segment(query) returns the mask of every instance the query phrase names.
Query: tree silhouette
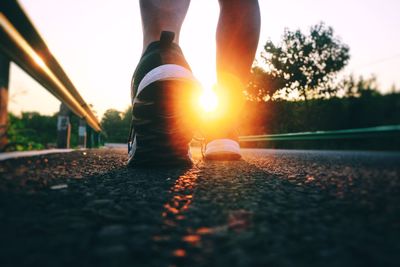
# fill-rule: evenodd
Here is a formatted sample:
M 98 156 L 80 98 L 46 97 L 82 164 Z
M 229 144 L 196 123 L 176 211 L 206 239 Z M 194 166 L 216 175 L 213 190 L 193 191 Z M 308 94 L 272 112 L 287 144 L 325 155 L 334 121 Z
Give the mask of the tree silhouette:
M 344 68 L 350 58 L 349 53 L 349 47 L 334 36 L 334 30 L 330 27 L 326 27 L 324 22 L 311 27 L 309 35 L 305 35 L 299 29 L 293 32 L 287 29 L 285 30 L 282 42 L 276 46 L 270 39 L 264 47 L 264 51 L 261 57 L 265 66 L 264 71 L 260 66 L 253 68 L 253 75 L 250 81 L 247 92 L 250 99 L 263 99 L 275 96 L 280 94 L 286 96 L 298 96 L 306 101 L 312 98 L 320 98 L 332 96 L 336 94 L 337 88 L 332 82 L 338 72 Z
M 120 142 L 121 138 L 123 138 L 123 137 L 120 130 L 122 122 L 121 112 L 114 109 L 109 109 L 104 113 L 103 117 L 101 121 L 101 125 L 106 137 L 108 142 Z M 124 134 L 125 140 L 126 138 L 126 131 Z
M 365 78 L 361 75 L 358 79 L 351 75 L 349 76 L 344 78 L 341 82 L 339 87 L 343 90 L 344 94 L 344 97 L 368 97 L 375 96 L 379 95 L 379 89 L 377 83 L 377 78 L 374 76 L 368 77 L 370 78 Z
M 105 136 L 107 142 L 120 143 L 126 143 L 132 118 L 132 111 L 131 107 L 122 112 L 114 109 L 108 109 L 104 114 L 101 123 L 102 128 L 104 132 Z
M 252 74 L 246 89 L 245 93 L 247 97 L 250 101 L 257 101 L 257 102 L 270 100 L 271 98 L 276 92 L 278 90 L 285 87 L 286 83 L 286 80 L 281 78 L 277 73 L 272 72 L 268 72 L 259 66 L 255 66 L 252 70 Z

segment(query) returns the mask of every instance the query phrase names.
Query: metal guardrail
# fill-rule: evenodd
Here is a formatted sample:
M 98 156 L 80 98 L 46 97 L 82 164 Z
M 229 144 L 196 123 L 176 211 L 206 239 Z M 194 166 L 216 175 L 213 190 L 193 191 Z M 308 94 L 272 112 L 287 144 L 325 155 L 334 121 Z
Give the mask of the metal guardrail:
M 16 0 L 1 0 L 0 5 L 0 50 L 62 102 L 66 104 L 70 109 L 74 113 L 79 117 L 86 120 L 89 126 L 97 132 L 102 131 L 99 122 L 88 105 L 83 99 L 58 62 L 49 50 L 46 44 L 37 31 L 30 20 Z
M 341 130 L 327 131 L 305 132 L 294 133 L 280 134 L 258 135 L 246 136 L 242 136 L 238 139 L 242 142 L 274 141 L 290 141 L 313 140 L 343 139 L 353 139 L 368 138 L 381 137 L 400 136 L 400 125 L 384 125 L 386 126 L 381 126 L 365 128 L 351 129 Z

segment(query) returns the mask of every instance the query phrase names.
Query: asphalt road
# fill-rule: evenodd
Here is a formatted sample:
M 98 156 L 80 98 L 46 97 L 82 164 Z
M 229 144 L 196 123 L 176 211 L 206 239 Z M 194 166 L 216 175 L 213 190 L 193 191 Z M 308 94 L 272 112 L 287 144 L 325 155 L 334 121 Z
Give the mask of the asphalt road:
M 192 168 L 158 169 L 128 169 L 125 165 L 126 151 L 119 149 L 101 149 L 10 160 L 0 162 L 0 266 L 268 266 L 398 266 L 400 259 L 400 153 L 261 150 L 243 150 L 244 160 L 236 162 L 207 162 L 202 160 L 199 153 L 195 153 L 196 163 Z

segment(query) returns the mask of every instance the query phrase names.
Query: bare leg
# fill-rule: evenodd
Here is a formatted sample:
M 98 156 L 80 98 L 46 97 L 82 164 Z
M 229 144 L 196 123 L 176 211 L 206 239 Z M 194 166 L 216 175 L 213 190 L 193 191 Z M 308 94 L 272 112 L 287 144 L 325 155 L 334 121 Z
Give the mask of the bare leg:
M 237 77 L 242 84 L 246 84 L 248 78 L 259 40 L 260 26 L 261 21 L 258 0 L 219 0 L 220 8 L 220 15 L 217 30 L 217 72 L 219 82 L 222 82 L 224 73 L 228 73 Z
M 175 38 L 174 42 L 179 44 L 179 36 L 182 24 L 187 12 L 191 0 L 140 0 L 140 5 L 142 21 L 143 33 L 143 50 L 145 50 L 148 45 L 153 42 L 159 40 L 162 31 L 170 31 L 175 33 Z

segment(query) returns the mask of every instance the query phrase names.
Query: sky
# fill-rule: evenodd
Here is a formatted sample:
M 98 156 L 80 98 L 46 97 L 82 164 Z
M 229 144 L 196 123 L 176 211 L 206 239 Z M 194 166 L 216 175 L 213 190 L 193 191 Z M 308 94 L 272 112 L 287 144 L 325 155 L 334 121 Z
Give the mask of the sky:
M 87 103 L 91 104 L 100 118 L 107 109 L 112 108 L 123 111 L 130 106 L 130 83 L 132 75 L 142 51 L 142 38 L 139 0 L 19 0 L 21 4 L 54 55 L 58 60 Z M 268 39 L 279 43 L 285 28 L 307 31 L 309 27 L 322 21 L 333 27 L 337 36 L 350 47 L 351 61 L 341 75 L 351 74 L 368 76 L 376 74 L 382 92 L 388 92 L 393 84 L 400 89 L 400 17 L 398 13 L 400 6 L 400 0 L 281 0 L 277 1 L 259 0 L 262 20 L 260 40 L 256 58 L 259 57 L 264 45 Z M 211 87 L 215 80 L 215 33 L 219 10 L 218 0 L 192 0 L 190 7 L 181 31 L 180 44 L 188 61 L 197 77 L 205 87 Z M 10 99 L 9 110 L 17 115 L 22 111 L 35 111 L 49 115 L 58 111 L 60 104 L 58 100 L 16 66 L 12 63 L 10 81 Z

